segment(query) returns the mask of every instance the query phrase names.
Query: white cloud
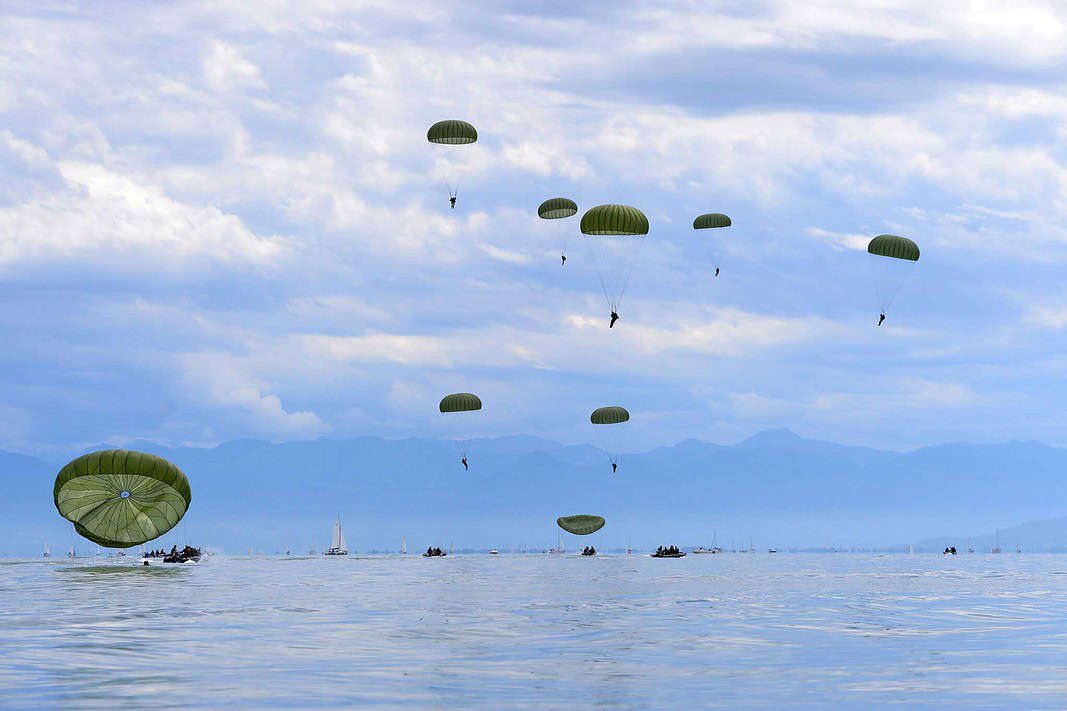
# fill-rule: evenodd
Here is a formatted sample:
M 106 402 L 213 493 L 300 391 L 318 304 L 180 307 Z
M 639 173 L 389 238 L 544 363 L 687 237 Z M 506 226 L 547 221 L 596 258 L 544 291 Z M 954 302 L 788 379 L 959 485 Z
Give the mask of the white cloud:
M 168 271 L 176 261 L 235 262 L 267 263 L 281 255 L 285 250 L 283 241 L 277 237 L 262 238 L 251 232 L 236 216 L 226 214 L 213 207 L 183 204 L 170 199 L 161 190 L 95 164 L 62 161 L 57 167 L 67 185 L 67 190 L 17 205 L 0 208 L 0 264 L 8 265 L 79 257 L 91 263 L 104 262 L 115 264 L 114 257 L 121 254 L 125 259 L 115 266 L 143 270 L 145 258 L 153 260 L 150 270 Z
M 198 353 L 186 356 L 182 363 L 184 381 L 196 395 L 208 397 L 215 405 L 235 411 L 237 416 L 245 421 L 245 426 L 260 436 L 285 439 L 294 438 L 315 438 L 330 431 L 331 427 L 312 411 L 289 412 L 284 409 L 281 398 L 276 394 L 268 392 L 266 386 L 255 377 L 244 371 L 234 359 L 225 354 Z
M 240 88 L 245 89 L 266 89 L 267 87 L 259 67 L 242 55 L 239 49 L 232 45 L 219 41 L 212 42 L 204 59 L 204 76 L 208 86 L 217 91 L 225 92 Z

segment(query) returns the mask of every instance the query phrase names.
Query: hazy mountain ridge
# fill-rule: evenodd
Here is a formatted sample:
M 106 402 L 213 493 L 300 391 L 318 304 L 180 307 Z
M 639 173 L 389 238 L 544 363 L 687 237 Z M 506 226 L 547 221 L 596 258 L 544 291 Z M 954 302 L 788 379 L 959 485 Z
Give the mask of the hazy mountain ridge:
M 415 438 L 396 440 L 369 437 L 274 444 L 256 440 L 237 440 L 206 448 L 130 444 L 168 458 L 188 473 L 194 493 L 190 512 L 173 535 L 243 551 L 250 545 L 272 549 L 320 547 L 334 514 L 341 513 L 352 548 L 397 548 L 403 535 L 412 547 L 450 541 L 464 547 L 542 547 L 555 541 L 555 517 L 575 513 L 599 513 L 610 522 L 598 536 L 597 545 L 706 544 L 717 532 L 722 545 L 754 539 L 758 547 L 883 546 L 910 540 L 933 546 L 937 531 L 984 532 L 1019 521 L 1056 519 L 1067 509 L 1067 451 L 1032 442 L 981 445 L 949 444 L 898 453 L 804 439 L 786 430 L 770 430 L 729 446 L 691 440 L 620 458 L 618 474 L 612 475 L 608 456 L 594 448 L 520 436 L 472 442 L 469 473 L 463 470 L 456 443 Z M 0 500 L 0 531 L 5 541 L 2 552 L 33 552 L 38 538 L 63 546 L 71 534 L 52 506 L 51 489 L 57 466 L 31 457 L 0 453 L 8 495 Z

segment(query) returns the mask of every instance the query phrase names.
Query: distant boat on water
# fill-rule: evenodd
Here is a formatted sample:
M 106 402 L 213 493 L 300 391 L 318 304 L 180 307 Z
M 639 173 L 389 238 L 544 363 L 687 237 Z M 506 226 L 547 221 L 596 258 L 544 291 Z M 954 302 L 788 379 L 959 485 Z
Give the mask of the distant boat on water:
M 692 554 L 715 554 L 722 553 L 723 549 L 717 546 L 717 529 L 713 536 L 713 543 L 711 547 L 698 547 L 692 550 Z
M 995 554 L 999 554 L 1002 552 L 999 543 L 999 530 L 997 530 L 996 535 L 996 542 L 995 546 L 991 549 L 991 553 Z
M 69 550 L 68 554 L 68 558 L 72 559 L 76 558 L 76 551 L 74 546 L 72 545 Z
M 50 557 L 50 552 L 49 548 L 47 544 L 44 544 L 44 548 L 43 557 L 46 558 Z
M 558 535 L 558 543 L 556 548 L 551 548 L 547 551 L 549 555 L 550 554 L 565 554 L 566 550 L 562 540 L 562 536 L 560 532 Z
M 348 554 L 347 545 L 342 531 L 339 513 L 338 515 L 335 524 L 330 548 L 323 554 L 330 556 L 344 556 Z
M 408 552 L 406 544 L 406 538 L 402 537 L 402 543 L 400 551 L 401 554 L 405 554 L 405 556 Z
M 490 555 L 498 555 L 499 553 L 500 552 L 496 549 L 490 549 L 489 552 Z

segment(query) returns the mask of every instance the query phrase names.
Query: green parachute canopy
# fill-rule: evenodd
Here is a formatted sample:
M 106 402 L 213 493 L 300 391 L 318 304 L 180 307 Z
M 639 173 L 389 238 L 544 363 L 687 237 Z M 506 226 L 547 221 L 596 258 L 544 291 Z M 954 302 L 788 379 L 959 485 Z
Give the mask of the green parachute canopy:
M 444 413 L 474 411 L 482 409 L 482 402 L 478 396 L 470 393 L 456 393 L 445 396 L 441 401 L 439 405 L 440 412 Z
M 602 425 L 605 424 L 616 424 L 626 422 L 630 419 L 630 414 L 625 408 L 618 406 L 599 407 L 590 414 L 590 421 L 594 424 Z
M 127 548 L 153 540 L 171 530 L 183 517 L 191 503 L 191 490 L 187 479 L 179 468 L 158 456 L 127 450 L 104 450 L 82 455 L 69 463 L 58 472 L 54 487 L 54 503 L 60 514 L 72 522 L 80 535 L 104 547 Z
M 720 213 L 709 213 L 701 215 L 694 219 L 693 226 L 694 229 L 702 229 L 727 227 L 732 225 L 732 221 L 727 215 Z
M 455 119 L 440 121 L 432 125 L 427 132 L 427 138 L 429 142 L 437 144 L 454 145 L 464 145 L 476 142 L 478 137 L 477 131 L 473 125 L 465 121 Z
M 595 532 L 602 528 L 605 524 L 605 518 L 593 515 L 574 515 L 557 518 L 557 523 L 559 527 L 568 532 L 577 535 L 587 535 Z
M 873 255 L 913 261 L 917 261 L 921 255 L 917 244 L 908 238 L 887 234 L 878 236 L 869 241 L 868 252 Z
M 541 219 L 555 219 L 568 218 L 576 214 L 578 209 L 574 201 L 567 198 L 559 197 L 546 200 L 538 206 L 538 214 Z
M 581 232 L 588 235 L 605 236 L 640 236 L 648 234 L 649 224 L 647 217 L 638 209 L 630 206 L 613 204 L 604 204 L 590 209 L 582 216 L 580 224 Z

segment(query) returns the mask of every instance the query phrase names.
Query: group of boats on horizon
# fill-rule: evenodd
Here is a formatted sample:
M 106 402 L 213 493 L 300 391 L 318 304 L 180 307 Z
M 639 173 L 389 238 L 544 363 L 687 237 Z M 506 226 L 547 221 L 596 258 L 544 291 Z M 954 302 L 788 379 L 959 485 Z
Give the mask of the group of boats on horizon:
M 143 564 L 148 565 L 150 559 L 154 558 L 169 562 L 199 562 L 202 554 L 200 549 L 188 546 L 183 549 L 186 555 L 172 555 L 162 551 L 146 553 L 142 544 L 140 555 Z M 346 556 L 349 552 L 341 524 L 339 513 L 335 519 L 330 546 L 322 555 L 326 556 Z M 728 551 L 714 542 L 709 546 L 698 546 L 688 551 L 695 555 L 710 554 L 722 554 Z M 660 547 L 650 557 L 684 557 L 687 553 L 673 546 Z M 558 535 L 557 547 L 543 549 L 540 553 L 552 555 L 565 555 L 567 551 L 560 531 Z M 451 543 L 447 551 L 440 548 L 430 547 L 421 556 L 426 557 L 443 557 L 453 552 Z M 757 553 L 751 539 L 747 548 L 731 548 L 730 553 Z M 79 558 L 75 546 L 71 545 L 67 555 L 69 559 Z M 1002 550 L 999 544 L 999 531 L 997 542 L 990 550 L 990 554 L 1000 554 Z M 954 546 L 944 548 L 943 555 L 955 555 L 957 552 Z M 400 554 L 408 554 L 406 538 L 402 538 Z M 106 554 L 98 548 L 95 557 L 112 557 L 110 552 Z M 118 550 L 112 556 L 122 558 L 127 557 L 125 550 Z M 44 544 L 43 558 L 51 557 L 49 546 Z M 588 547 L 581 554 L 586 556 L 598 554 Z M 627 555 L 633 555 L 633 547 L 628 543 L 626 550 Z M 973 545 L 967 544 L 966 553 L 975 553 Z M 487 551 L 491 555 L 499 555 L 499 550 L 494 548 Z M 318 555 L 313 545 L 308 551 L 308 555 Z M 777 549 L 772 547 L 767 550 L 768 554 L 778 553 Z M 907 553 L 914 554 L 916 549 L 910 544 Z M 1017 543 L 1015 553 L 1023 553 L 1021 548 Z M 524 545 L 518 552 L 528 553 Z M 286 550 L 284 555 L 291 555 L 290 550 Z M 249 555 L 254 555 L 254 551 L 250 548 Z

